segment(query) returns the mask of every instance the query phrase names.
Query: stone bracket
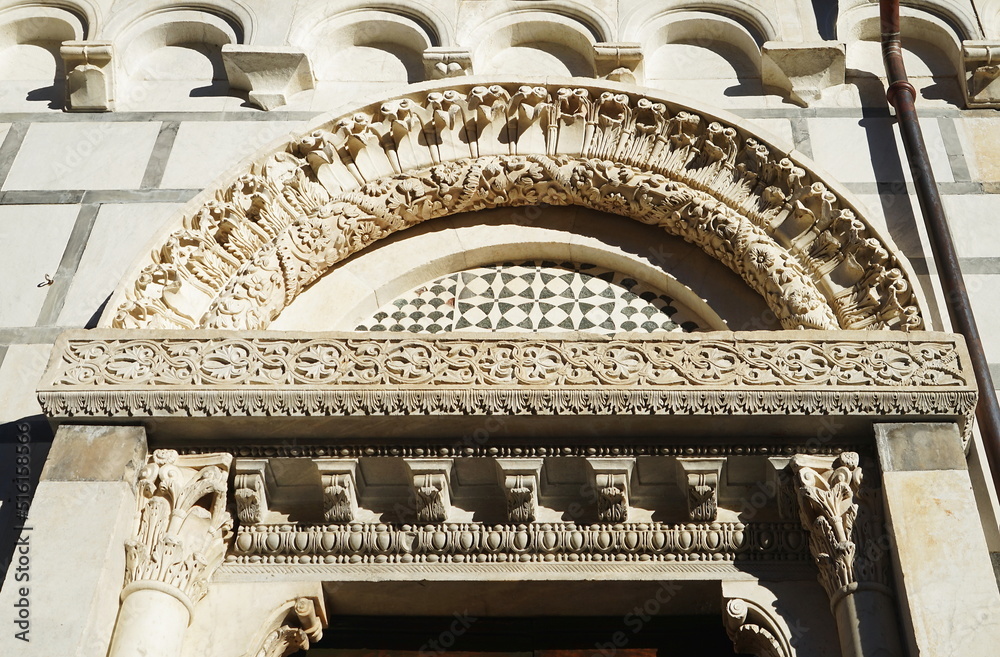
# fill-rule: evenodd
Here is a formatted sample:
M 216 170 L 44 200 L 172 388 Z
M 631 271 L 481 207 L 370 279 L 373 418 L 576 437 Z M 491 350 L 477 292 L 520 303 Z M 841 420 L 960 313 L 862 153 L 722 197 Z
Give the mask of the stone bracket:
M 818 100 L 825 89 L 845 83 L 846 63 L 846 46 L 842 43 L 819 42 L 815 43 L 788 43 L 772 41 L 764 43 L 761 52 L 761 73 L 763 86 L 781 91 L 791 102 L 806 107 Z
M 768 457 L 768 465 L 766 484 L 776 500 L 780 519 L 794 522 L 798 517 L 798 508 L 794 483 L 790 467 L 791 457 Z
M 702 522 L 713 521 L 717 518 L 718 500 L 718 489 L 725 458 L 677 458 L 678 472 L 678 484 L 686 493 L 689 515 L 689 519 L 693 522 Z
M 356 520 L 360 495 L 364 487 L 363 479 L 358 477 L 358 459 L 323 458 L 313 460 L 319 471 L 323 495 L 323 513 L 324 521 L 328 523 L 347 523 Z
M 423 60 L 426 80 L 430 80 L 473 75 L 471 51 L 463 48 L 429 47 L 423 53 Z
M 966 82 L 965 89 L 966 101 L 968 108 L 995 108 L 1000 107 L 1000 75 L 1000 41 L 968 40 L 962 42 L 962 57 Z
M 113 110 L 115 93 L 114 76 L 114 47 L 111 42 L 93 41 L 64 41 L 59 49 L 66 73 L 66 110 L 71 111 L 83 111 L 100 112 Z
M 586 459 L 593 472 L 594 480 L 594 488 L 596 493 L 598 506 L 598 519 L 601 522 L 622 523 L 628 520 L 630 482 L 635 463 L 635 458 L 601 458 L 593 457 Z
M 234 464 L 234 495 L 237 507 L 237 516 L 242 524 L 260 524 L 268 513 L 268 497 L 273 494 L 274 484 L 274 478 L 269 466 L 267 459 L 255 459 L 237 458 Z
M 454 461 L 450 459 L 404 459 L 411 475 L 416 516 L 417 521 L 421 523 L 437 523 L 446 521 L 451 504 L 451 473 Z
M 594 45 L 594 53 L 595 71 L 597 76 L 611 80 L 626 83 L 639 83 L 643 82 L 640 68 L 643 60 L 642 44 L 629 42 L 599 42 Z
M 300 50 L 289 47 L 265 47 L 227 44 L 222 47 L 222 55 L 230 85 L 236 89 L 248 91 L 248 101 L 265 110 L 271 110 L 287 104 L 291 96 L 301 91 L 314 88 L 315 81 L 307 54 Z
M 540 475 L 543 465 L 543 459 L 537 458 L 499 458 L 495 460 L 500 484 L 504 491 L 506 499 L 508 521 L 515 523 L 529 523 L 535 520 L 538 503 L 538 494 L 540 486 Z

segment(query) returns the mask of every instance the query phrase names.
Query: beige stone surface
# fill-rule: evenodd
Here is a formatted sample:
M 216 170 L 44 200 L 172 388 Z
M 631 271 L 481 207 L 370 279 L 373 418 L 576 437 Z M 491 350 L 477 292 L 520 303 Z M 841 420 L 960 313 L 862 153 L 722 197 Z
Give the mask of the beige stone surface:
M 1000 160 L 996 157 L 1000 149 L 1000 124 L 988 118 L 973 118 L 969 117 L 956 121 L 974 178 L 985 181 L 1000 181 Z
M 86 122 L 38 123 L 31 125 L 3 186 L 4 190 L 31 190 L 130 189 L 139 187 L 161 124 L 157 121 L 145 122 Z
M 0 259 L 0 278 L 3 282 L 3 292 L 0 296 L 0 326 L 34 326 L 51 288 L 45 284 L 45 276 L 55 277 L 79 210 L 79 205 L 36 205 L 26 206 L 0 205 L 0 243 L 4 248 L 4 257 Z
M 4 402 L 0 408 L 0 424 L 32 416 L 39 415 L 43 412 L 33 391 L 44 370 L 51 350 L 51 344 L 28 344 L 26 345 L 10 345 L 0 369 L 0 399 Z

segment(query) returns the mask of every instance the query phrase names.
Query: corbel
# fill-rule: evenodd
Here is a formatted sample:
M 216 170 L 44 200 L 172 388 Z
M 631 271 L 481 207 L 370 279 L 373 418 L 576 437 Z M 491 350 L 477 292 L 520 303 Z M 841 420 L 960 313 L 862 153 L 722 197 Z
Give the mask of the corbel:
M 318 468 L 323 494 L 323 512 L 324 522 L 334 524 L 353 522 L 357 516 L 359 498 L 364 486 L 358 475 L 358 459 L 320 458 L 312 460 Z
M 404 459 L 410 473 L 415 511 L 417 522 L 426 523 L 437 523 L 446 521 L 451 504 L 451 472 L 453 465 L 453 459 Z
M 688 505 L 689 519 L 693 522 L 705 522 L 715 520 L 717 516 L 718 502 L 718 489 L 725 458 L 683 458 L 677 458 L 678 484 L 685 493 Z
M 507 518 L 510 523 L 526 524 L 535 521 L 538 503 L 538 493 L 540 486 L 540 474 L 543 464 L 543 459 L 523 458 L 499 458 L 495 460 L 500 484 L 504 491 L 506 499 Z
M 473 74 L 471 53 L 469 49 L 441 47 L 429 47 L 423 53 L 423 60 L 425 75 L 425 80 L 429 80 L 467 76 Z
M 625 83 L 642 83 L 640 68 L 643 58 L 641 44 L 628 42 L 599 42 L 594 45 L 594 52 L 595 72 L 598 77 Z
M 64 41 L 59 49 L 66 73 L 66 111 L 109 112 L 114 109 L 114 73 L 113 60 L 114 48 L 112 42 L 84 41 Z
M 289 47 L 265 47 L 236 44 L 224 44 L 222 48 L 222 56 L 230 86 L 235 89 L 247 91 L 249 101 L 264 110 L 270 110 L 287 104 L 292 95 L 315 87 L 315 80 L 307 54 L 301 50 Z
M 237 458 L 234 465 L 234 496 L 237 508 L 237 516 L 242 524 L 260 524 L 268 512 L 268 506 L 267 499 L 269 494 L 273 493 L 274 481 L 267 459 L 253 459 Z
M 761 79 L 765 88 L 777 90 L 792 102 L 805 107 L 818 101 L 826 89 L 845 84 L 846 68 L 846 47 L 844 43 L 820 42 L 790 43 L 777 41 L 770 41 L 763 44 L 761 51 Z
M 777 503 L 779 518 L 786 521 L 794 521 L 798 519 L 798 507 L 793 476 L 790 465 L 791 457 L 770 457 L 767 459 L 769 466 L 767 473 L 767 484 L 770 491 L 772 491 Z
M 1000 107 L 1000 75 L 1000 41 L 967 40 L 962 42 L 962 57 L 964 69 L 966 102 L 969 108 L 995 108 Z
M 629 490 L 631 477 L 635 464 L 635 458 L 608 458 L 592 457 L 586 459 L 593 473 L 594 488 L 596 492 L 598 505 L 598 521 L 603 522 L 621 523 L 627 521 L 629 505 Z

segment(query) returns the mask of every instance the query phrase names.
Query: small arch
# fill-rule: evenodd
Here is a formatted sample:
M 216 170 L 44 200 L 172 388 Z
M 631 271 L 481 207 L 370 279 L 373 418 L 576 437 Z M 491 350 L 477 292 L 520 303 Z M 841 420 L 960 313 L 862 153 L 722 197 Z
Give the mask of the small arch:
M 163 103 L 163 97 L 173 96 L 179 99 L 229 96 L 229 86 L 221 52 L 223 45 L 241 43 L 244 35 L 241 25 L 233 25 L 231 17 L 206 11 L 183 9 L 165 9 L 147 14 L 130 25 L 118 38 L 116 43 L 125 79 L 118 95 L 119 108 L 142 108 L 148 96 L 153 95 L 158 103 Z
M 59 7 L 42 7 L 32 3 L 14 7 L 0 13 L 0 80 L 13 98 L 23 97 L 27 102 L 38 101 L 47 102 L 50 108 L 62 108 L 65 92 L 65 75 L 60 50 L 62 42 L 87 38 L 88 25 L 82 13 Z
M 759 49 L 766 41 L 781 40 L 778 30 L 768 15 L 749 5 L 743 4 L 738 6 L 730 3 L 708 1 L 710 2 L 683 2 L 663 11 L 653 3 L 640 7 L 624 20 L 623 40 L 643 42 L 646 35 L 658 25 L 671 21 L 670 14 L 698 15 L 703 20 L 724 19 L 736 24 L 749 34 Z
M 527 77 L 540 77 L 556 75 L 568 77 L 591 77 L 595 76 L 594 51 L 595 37 L 591 27 L 575 18 L 555 13 L 532 10 L 519 10 L 504 14 L 483 23 L 465 37 L 464 42 L 472 51 L 476 72 L 490 74 L 511 74 Z
M 315 75 L 320 80 L 412 83 L 423 79 L 422 52 L 438 43 L 436 35 L 430 31 L 425 22 L 394 11 L 378 10 L 350 10 L 327 17 L 307 32 L 299 32 L 292 44 L 305 48 L 310 53 Z
M 900 16 L 900 28 L 902 36 L 904 60 L 910 80 L 925 99 L 944 101 L 953 105 L 963 105 L 964 97 L 960 83 L 964 69 L 961 51 L 962 33 L 956 32 L 956 27 L 935 14 L 902 6 Z M 839 23 L 838 32 L 847 43 L 847 61 L 848 77 L 868 76 L 885 77 L 885 72 L 881 52 L 881 27 L 878 6 L 864 6 L 855 8 L 843 14 Z

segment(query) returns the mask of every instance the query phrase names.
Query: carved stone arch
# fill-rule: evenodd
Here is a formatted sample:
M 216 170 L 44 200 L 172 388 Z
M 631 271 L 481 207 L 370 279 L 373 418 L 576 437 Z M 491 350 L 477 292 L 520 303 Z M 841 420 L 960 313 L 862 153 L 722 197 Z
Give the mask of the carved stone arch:
M 724 0 L 717 0 L 709 2 L 680 2 L 665 10 L 661 7 L 651 3 L 639 6 L 626 18 L 622 38 L 626 40 L 642 40 L 641 35 L 647 33 L 650 25 L 669 21 L 671 14 L 699 13 L 710 19 L 715 17 L 726 18 L 737 23 L 750 34 L 759 48 L 765 41 L 780 40 L 781 35 L 772 18 L 762 11 L 746 3 L 740 3 Z
M 760 294 L 785 328 L 856 329 L 918 329 L 925 324 L 914 280 L 895 250 L 860 216 L 839 186 L 816 175 L 798 156 L 781 151 L 733 117 L 697 110 L 668 97 L 627 86 L 576 81 L 536 86 L 474 78 L 459 86 L 423 85 L 409 93 L 321 123 L 303 136 L 286 141 L 241 169 L 217 189 L 203 193 L 184 209 L 182 216 L 113 296 L 101 325 L 123 328 L 265 328 L 300 292 L 332 266 L 384 237 L 427 220 L 486 208 L 531 205 L 577 205 L 621 215 L 660 228 L 695 245 L 731 269 Z

